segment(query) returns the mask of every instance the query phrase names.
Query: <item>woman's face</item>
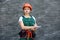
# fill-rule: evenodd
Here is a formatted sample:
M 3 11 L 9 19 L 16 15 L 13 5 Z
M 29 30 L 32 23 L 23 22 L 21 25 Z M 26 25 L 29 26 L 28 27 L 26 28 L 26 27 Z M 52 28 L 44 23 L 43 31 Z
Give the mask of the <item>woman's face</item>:
M 24 9 L 24 13 L 30 13 L 31 11 L 29 7 L 25 7 Z

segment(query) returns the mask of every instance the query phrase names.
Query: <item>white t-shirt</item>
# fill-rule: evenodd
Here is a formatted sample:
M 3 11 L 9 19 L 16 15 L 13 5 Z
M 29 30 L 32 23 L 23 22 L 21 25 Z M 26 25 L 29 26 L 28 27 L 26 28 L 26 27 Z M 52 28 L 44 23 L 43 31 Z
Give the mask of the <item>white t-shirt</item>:
M 20 18 L 19 16 L 19 22 L 24 20 L 21 19 L 23 19 L 22 15 Z M 36 23 L 36 20 L 34 16 L 32 16 L 35 21 Z

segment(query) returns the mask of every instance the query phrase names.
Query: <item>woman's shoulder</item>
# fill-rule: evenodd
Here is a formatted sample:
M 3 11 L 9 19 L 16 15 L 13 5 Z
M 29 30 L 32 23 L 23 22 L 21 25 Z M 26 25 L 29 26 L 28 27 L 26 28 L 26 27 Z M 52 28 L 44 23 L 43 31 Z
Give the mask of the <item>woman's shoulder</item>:
M 18 17 L 21 18 L 23 18 L 23 16 Z
M 36 16 L 32 16 L 33 19 L 36 20 L 35 17 Z
M 34 18 L 35 18 L 35 16 L 31 16 Z
M 19 21 L 22 21 L 23 17 L 21 15 L 19 18 Z

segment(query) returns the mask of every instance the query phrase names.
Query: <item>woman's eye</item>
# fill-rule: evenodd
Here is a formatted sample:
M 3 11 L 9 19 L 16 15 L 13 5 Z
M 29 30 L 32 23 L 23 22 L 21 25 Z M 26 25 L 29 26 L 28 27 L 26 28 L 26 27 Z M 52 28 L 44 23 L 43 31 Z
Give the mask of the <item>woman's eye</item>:
M 25 8 L 24 10 L 26 10 Z

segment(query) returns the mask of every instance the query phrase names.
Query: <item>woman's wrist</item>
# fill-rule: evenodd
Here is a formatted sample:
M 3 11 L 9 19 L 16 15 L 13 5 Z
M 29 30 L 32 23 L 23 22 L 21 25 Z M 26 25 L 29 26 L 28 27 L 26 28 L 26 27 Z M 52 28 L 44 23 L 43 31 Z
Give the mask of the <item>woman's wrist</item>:
M 29 30 L 33 29 L 31 28 L 33 27 L 29 27 Z

